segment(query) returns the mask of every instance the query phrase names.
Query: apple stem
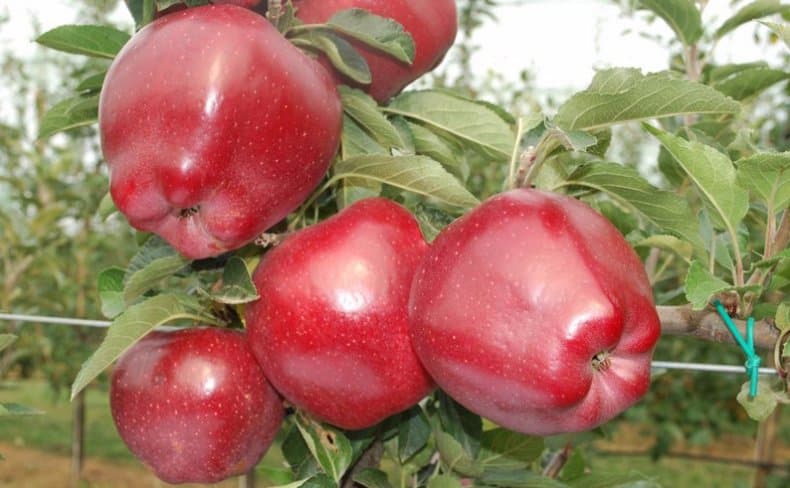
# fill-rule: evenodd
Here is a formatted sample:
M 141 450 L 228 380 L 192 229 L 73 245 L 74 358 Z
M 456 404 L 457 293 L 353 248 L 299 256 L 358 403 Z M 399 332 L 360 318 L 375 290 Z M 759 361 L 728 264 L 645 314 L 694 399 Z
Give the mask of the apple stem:
M 280 234 L 276 233 L 264 233 L 254 240 L 254 245 L 265 248 L 274 247 L 278 245 L 287 237 L 294 232 L 285 232 Z
M 267 20 L 268 18 L 272 24 L 277 25 L 279 20 L 283 15 L 282 0 L 269 0 L 268 5 L 268 9 L 266 14 Z
M 519 158 L 519 165 L 515 179 L 515 188 L 523 188 L 528 185 L 531 185 L 531 179 L 528 178 L 534 167 L 537 159 L 537 154 L 535 146 L 530 146 L 527 150 L 522 153 Z
M 572 446 L 569 441 L 562 449 L 553 454 L 549 462 L 545 467 L 542 474 L 549 478 L 555 479 L 559 474 L 570 457 Z

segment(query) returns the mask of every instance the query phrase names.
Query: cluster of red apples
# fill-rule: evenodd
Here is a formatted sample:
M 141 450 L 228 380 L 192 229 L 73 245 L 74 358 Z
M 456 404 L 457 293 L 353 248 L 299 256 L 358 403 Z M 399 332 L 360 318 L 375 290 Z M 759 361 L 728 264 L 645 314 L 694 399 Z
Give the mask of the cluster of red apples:
M 437 385 L 470 410 L 513 430 L 538 435 L 587 430 L 608 420 L 638 400 L 648 388 L 650 359 L 660 329 L 648 283 L 637 256 L 611 223 L 584 204 L 563 196 L 518 188 L 494 197 L 450 225 L 429 246 L 412 214 L 395 202 L 378 197 L 358 201 L 327 220 L 294 233 L 264 255 L 253 277 L 260 298 L 245 308 L 246 331 L 207 327 L 148 334 L 118 361 L 112 376 L 111 407 L 118 431 L 131 450 L 167 482 L 214 482 L 249 471 L 270 447 L 284 416 L 284 401 L 321 421 L 349 430 L 368 428 L 416 404 Z M 194 260 L 215 256 L 246 245 L 302 204 L 326 174 L 338 148 L 343 114 L 335 84 L 348 82 L 323 59 L 300 51 L 257 11 L 260 2 L 237 0 L 163 12 L 125 46 L 109 70 L 100 99 L 100 124 L 103 148 L 111 174 L 111 193 L 116 205 L 135 228 L 159 234 L 183 255 Z M 337 11 L 357 7 L 399 22 L 415 41 L 415 60 L 410 66 L 352 41 L 369 65 L 373 83 L 361 87 L 382 104 L 440 61 L 456 36 L 456 14 L 454 0 L 294 0 L 297 17 L 305 23 L 323 23 Z

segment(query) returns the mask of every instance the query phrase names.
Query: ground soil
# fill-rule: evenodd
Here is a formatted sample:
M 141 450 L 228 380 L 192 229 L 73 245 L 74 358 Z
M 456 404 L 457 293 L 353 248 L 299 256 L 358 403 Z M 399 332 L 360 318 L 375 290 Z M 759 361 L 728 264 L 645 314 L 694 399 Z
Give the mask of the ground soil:
M 0 443 L 0 452 L 6 459 L 0 462 L 0 488 L 67 488 L 69 484 L 70 461 L 69 457 L 5 443 Z M 160 488 L 173 486 L 186 487 L 207 486 L 205 485 L 170 485 L 160 481 L 141 465 L 121 464 L 95 458 L 88 458 L 84 467 L 82 488 Z M 239 486 L 238 481 L 234 480 L 210 486 L 225 488 L 235 488 Z

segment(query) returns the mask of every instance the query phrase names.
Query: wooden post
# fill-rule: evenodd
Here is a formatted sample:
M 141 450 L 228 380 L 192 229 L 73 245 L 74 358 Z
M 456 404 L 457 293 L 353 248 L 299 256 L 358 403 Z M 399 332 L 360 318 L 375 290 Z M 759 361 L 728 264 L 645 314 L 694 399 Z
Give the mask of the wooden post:
M 254 467 L 249 471 L 243 475 L 238 478 L 238 484 L 239 488 L 255 488 L 255 469 Z
M 82 470 L 84 462 L 84 454 L 85 442 L 84 438 L 85 430 L 85 392 L 83 389 L 75 398 L 72 403 L 72 434 L 71 459 L 70 488 L 79 488 L 82 476 Z

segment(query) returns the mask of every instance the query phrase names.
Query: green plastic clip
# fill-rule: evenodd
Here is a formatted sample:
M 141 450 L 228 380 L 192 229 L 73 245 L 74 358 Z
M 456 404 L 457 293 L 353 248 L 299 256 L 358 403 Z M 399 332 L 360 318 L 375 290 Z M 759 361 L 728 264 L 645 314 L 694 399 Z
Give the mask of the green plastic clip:
M 745 364 L 746 371 L 750 379 L 749 397 L 754 398 L 757 394 L 759 368 L 761 363 L 761 358 L 756 354 L 754 346 L 754 321 L 753 317 L 748 317 L 746 333 L 747 335 L 745 341 L 724 307 L 719 300 L 715 300 L 714 304 L 719 314 L 735 340 L 747 356 L 747 360 Z

